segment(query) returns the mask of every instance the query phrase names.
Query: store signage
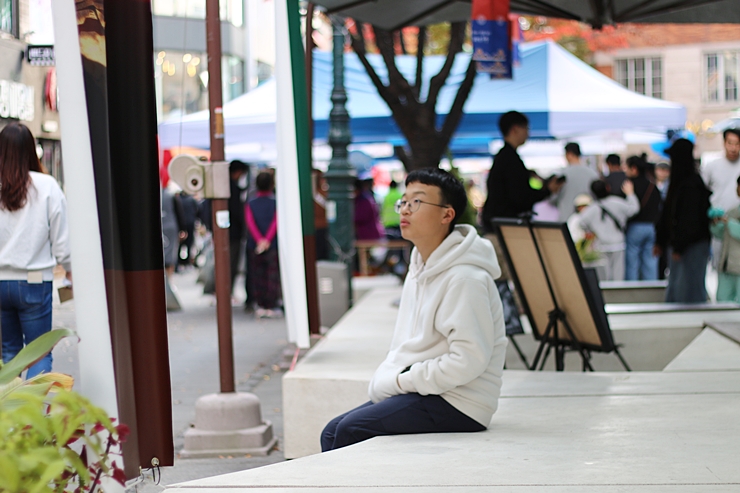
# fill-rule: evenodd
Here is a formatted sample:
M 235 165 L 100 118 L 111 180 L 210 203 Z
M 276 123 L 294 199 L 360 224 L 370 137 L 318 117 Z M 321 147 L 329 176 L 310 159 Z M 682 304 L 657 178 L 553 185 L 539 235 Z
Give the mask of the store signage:
M 8 118 L 29 121 L 34 120 L 34 88 L 20 83 L 3 80 L 0 80 L 0 118 Z
M 48 66 L 55 65 L 54 46 L 52 45 L 29 45 L 27 49 L 27 60 L 29 64 L 36 66 Z

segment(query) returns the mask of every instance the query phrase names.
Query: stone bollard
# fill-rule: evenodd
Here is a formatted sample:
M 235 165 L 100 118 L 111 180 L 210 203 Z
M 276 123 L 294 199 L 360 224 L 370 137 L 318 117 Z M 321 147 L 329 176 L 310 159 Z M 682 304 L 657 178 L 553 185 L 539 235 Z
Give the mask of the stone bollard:
M 234 456 L 247 454 L 263 456 L 268 454 L 278 441 L 273 435 L 271 422 L 262 420 L 259 399 L 252 393 L 236 393 L 226 393 L 210 394 L 200 397 L 196 402 L 195 409 L 196 413 L 195 426 L 184 433 L 184 447 L 180 454 L 180 458 L 203 458 L 230 455 Z

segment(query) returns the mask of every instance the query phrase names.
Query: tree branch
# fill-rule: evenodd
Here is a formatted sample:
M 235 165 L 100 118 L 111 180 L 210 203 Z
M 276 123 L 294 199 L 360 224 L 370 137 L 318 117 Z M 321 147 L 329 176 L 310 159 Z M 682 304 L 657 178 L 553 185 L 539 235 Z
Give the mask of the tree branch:
M 439 73 L 432 78 L 430 82 L 429 94 L 426 100 L 427 104 L 436 104 L 437 97 L 441 89 L 444 85 L 451 71 L 456 55 L 461 52 L 465 36 L 466 22 L 456 22 L 451 24 L 450 35 L 447 57 L 443 66 Z
M 377 90 L 379 94 L 389 106 L 392 112 L 394 111 L 394 106 L 398 106 L 398 100 L 389 89 L 387 86 L 385 86 L 375 70 L 367 59 L 366 52 L 365 39 L 363 35 L 351 35 L 351 45 L 361 62 L 367 73 Z M 358 23 L 358 33 L 362 32 L 363 25 Z
M 399 29 L 398 34 L 398 42 L 401 43 L 401 51 L 404 55 L 408 55 L 410 51 L 406 49 L 406 38 L 403 37 L 403 29 Z
M 459 88 L 452 106 L 444 122 L 440 134 L 440 140 L 445 142 L 445 147 L 448 145 L 451 138 L 458 126 L 463 115 L 463 107 L 472 89 L 476 74 L 476 64 L 472 57 L 466 72 L 465 77 Z
M 416 75 L 414 89 L 415 96 L 417 100 L 420 100 L 422 83 L 424 51 L 424 46 L 425 48 L 427 30 L 425 26 L 419 27 L 416 58 L 417 65 L 416 68 Z
M 401 101 L 401 97 L 408 102 L 414 101 L 414 94 L 409 83 L 403 75 L 398 69 L 395 60 L 395 55 L 394 38 L 392 33 L 373 26 L 377 46 L 384 61 L 387 68 L 389 81 L 388 87 Z
M 401 161 L 404 166 L 406 170 L 410 170 L 412 165 L 410 157 L 403 146 L 394 146 L 394 155 Z

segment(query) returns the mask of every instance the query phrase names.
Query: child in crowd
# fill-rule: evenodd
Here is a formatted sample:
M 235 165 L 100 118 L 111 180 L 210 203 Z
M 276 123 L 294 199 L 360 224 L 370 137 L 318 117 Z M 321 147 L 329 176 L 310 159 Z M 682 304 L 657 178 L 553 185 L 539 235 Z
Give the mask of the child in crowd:
M 740 208 L 737 207 L 726 212 L 715 209 L 710 209 L 710 217 L 714 217 L 713 223 L 710 227 L 713 236 L 721 240 L 722 244 L 721 252 L 718 261 L 718 285 L 716 297 L 718 302 L 728 301 L 740 303 Z M 740 197 L 740 177 L 737 181 L 737 193 Z
M 634 186 L 630 180 L 624 180 L 622 187 L 622 191 L 627 198 L 623 198 L 610 194 L 609 186 L 602 180 L 597 180 L 591 183 L 591 190 L 596 199 L 581 215 L 580 226 L 585 230 L 593 233 L 596 237 L 595 248 L 606 261 L 606 274 L 604 280 L 624 280 L 625 270 L 624 258 L 625 254 L 625 229 L 627 220 L 640 211 L 640 205 L 634 193 Z

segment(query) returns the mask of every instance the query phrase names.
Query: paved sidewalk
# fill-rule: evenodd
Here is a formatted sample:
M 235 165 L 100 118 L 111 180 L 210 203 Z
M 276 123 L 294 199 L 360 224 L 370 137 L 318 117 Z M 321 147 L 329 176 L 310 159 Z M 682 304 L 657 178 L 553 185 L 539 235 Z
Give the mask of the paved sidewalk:
M 292 346 L 288 344 L 284 319 L 260 320 L 245 312 L 241 304 L 233 307 L 233 324 L 236 384 L 239 392 L 254 392 L 261 400 L 263 418 L 272 422 L 273 430 L 279 441 L 277 449 L 265 457 L 228 457 L 209 459 L 176 459 L 174 467 L 162 468 L 160 487 L 148 482 L 137 486 L 137 491 L 147 493 L 161 490 L 163 486 L 221 474 L 243 470 L 283 461 L 282 444 L 282 395 L 281 379 L 288 354 Z M 169 346 L 172 383 L 173 427 L 176 455 L 183 448 L 183 432 L 194 422 L 194 406 L 198 396 L 219 391 L 217 330 L 216 325 L 215 297 L 202 294 L 202 286 L 196 283 L 197 269 L 174 275 L 172 283 L 177 291 L 183 310 L 168 313 Z M 54 351 L 54 370 L 72 375 L 79 379 L 76 342 L 64 339 Z M 74 300 L 60 305 L 55 293 L 53 320 L 54 327 L 75 328 Z M 236 279 L 235 298 L 241 302 L 245 297 L 242 279 Z

